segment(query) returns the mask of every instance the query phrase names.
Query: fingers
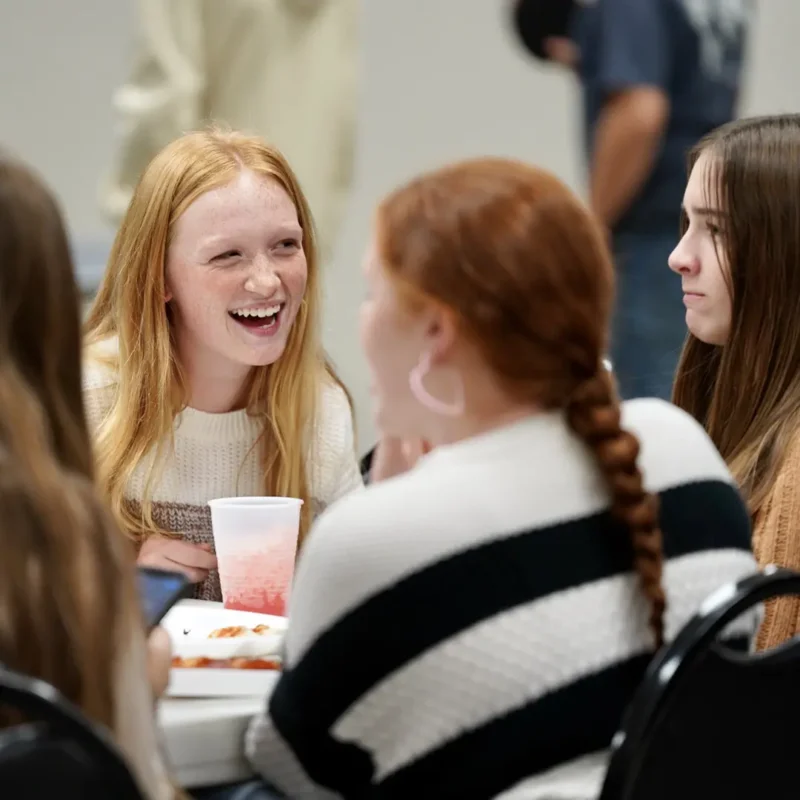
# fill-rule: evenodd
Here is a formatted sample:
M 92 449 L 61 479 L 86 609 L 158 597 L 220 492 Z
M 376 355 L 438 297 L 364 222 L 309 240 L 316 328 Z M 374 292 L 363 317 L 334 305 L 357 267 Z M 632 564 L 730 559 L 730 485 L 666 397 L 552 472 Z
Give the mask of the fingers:
M 162 551 L 156 551 L 154 552 L 141 552 L 137 560 L 138 565 L 158 569 L 182 573 L 191 583 L 202 583 L 208 577 L 209 571 L 195 568 L 184 565 L 167 558 Z
M 216 556 L 200 545 L 178 540 L 168 540 L 163 550 L 165 556 L 169 559 L 184 566 L 208 571 L 217 568 L 217 560 Z
M 405 453 L 403 440 L 392 437 L 384 437 L 377 443 L 372 469 L 372 482 L 379 482 L 403 473 L 408 469 L 408 461 Z
M 205 570 L 191 567 L 173 562 L 165 558 L 165 565 L 161 568 L 183 573 L 187 579 L 192 583 L 197 584 L 203 583 L 209 576 L 209 570 Z
M 155 699 L 161 697 L 168 686 L 170 665 L 172 656 L 172 645 L 169 635 L 163 627 L 156 627 L 150 632 L 147 642 L 147 662 L 148 675 Z
M 210 545 L 198 545 L 188 542 L 154 536 L 147 539 L 141 547 L 137 561 L 139 565 L 155 568 L 180 572 L 186 576 L 188 580 L 194 583 L 200 583 L 206 580 L 210 570 L 217 568 L 217 559 L 210 551 Z

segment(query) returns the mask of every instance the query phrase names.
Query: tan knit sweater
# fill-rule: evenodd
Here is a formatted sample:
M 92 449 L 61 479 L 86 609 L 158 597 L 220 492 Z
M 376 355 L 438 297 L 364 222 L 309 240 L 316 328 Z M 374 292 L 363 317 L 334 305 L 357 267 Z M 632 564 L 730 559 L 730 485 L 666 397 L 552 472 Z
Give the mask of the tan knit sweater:
M 759 566 L 763 567 L 772 564 L 800 571 L 800 434 L 793 440 L 768 500 L 754 520 L 753 547 Z M 800 596 L 788 596 L 768 603 L 765 610 L 765 617 L 759 633 L 757 645 L 759 650 L 771 648 L 800 633 Z
M 263 480 L 257 448 L 252 447 L 262 433 L 261 424 L 242 410 L 212 415 L 187 407 L 175 418 L 174 447 L 169 448 L 151 496 L 153 519 L 160 528 L 181 535 L 186 541 L 213 546 L 209 500 L 221 497 L 263 495 Z M 351 410 L 344 390 L 332 383 L 324 386 L 314 436 L 309 449 L 307 469 L 313 517 L 317 516 L 325 507 L 362 484 L 355 451 Z M 105 419 L 113 403 L 118 386 L 116 373 L 90 355 L 84 369 L 84 400 L 91 429 L 96 432 Z M 127 499 L 135 506 L 144 496 L 149 456 L 136 467 L 126 490 Z M 215 570 L 205 582 L 197 587 L 196 597 L 207 600 L 222 600 L 218 574 Z M 111 340 L 99 346 L 104 352 L 114 351 L 117 342 Z

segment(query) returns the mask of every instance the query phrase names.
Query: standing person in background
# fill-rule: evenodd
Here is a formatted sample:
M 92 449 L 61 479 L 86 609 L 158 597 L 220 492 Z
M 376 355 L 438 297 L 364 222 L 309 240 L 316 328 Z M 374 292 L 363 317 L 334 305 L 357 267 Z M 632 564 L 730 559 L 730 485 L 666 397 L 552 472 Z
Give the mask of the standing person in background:
M 115 224 L 123 218 L 136 184 L 146 165 L 170 142 L 186 132 L 203 128 L 211 121 L 260 136 L 275 144 L 295 167 L 314 214 L 323 264 L 331 257 L 351 183 L 355 134 L 358 0 L 139 0 L 139 31 L 136 57 L 130 78 L 115 94 L 114 107 L 121 119 L 121 142 L 118 156 L 102 189 L 102 205 Z
M 590 204 L 611 237 L 618 275 L 619 289 L 612 336 L 612 359 L 623 397 L 643 396 L 670 397 L 671 383 L 685 333 L 684 312 L 679 289 L 664 266 L 678 239 L 680 202 L 683 195 L 686 153 L 700 138 L 736 115 L 751 2 L 746 0 L 520 0 L 516 10 L 516 24 L 528 49 L 534 54 L 576 70 L 583 89 L 585 145 L 588 156 Z

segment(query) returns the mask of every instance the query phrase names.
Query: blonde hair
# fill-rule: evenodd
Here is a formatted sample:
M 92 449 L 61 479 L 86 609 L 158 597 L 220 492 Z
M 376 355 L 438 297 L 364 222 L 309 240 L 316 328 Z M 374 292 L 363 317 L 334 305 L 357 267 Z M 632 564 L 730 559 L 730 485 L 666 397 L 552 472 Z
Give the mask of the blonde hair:
M 135 540 L 161 531 L 152 518 L 152 488 L 159 477 L 166 446 L 172 444 L 174 418 L 188 402 L 185 381 L 176 358 L 166 303 L 165 260 L 176 221 L 199 196 L 231 182 L 243 169 L 278 182 L 293 200 L 303 232 L 308 275 L 305 295 L 280 360 L 268 367 L 254 367 L 245 393 L 247 413 L 263 421 L 264 430 L 260 440 L 264 494 L 304 499 L 300 540 L 309 527 L 311 507 L 305 464 L 322 382 L 332 379 L 341 386 L 321 347 L 318 322 L 320 303 L 319 266 L 311 213 L 296 177 L 280 152 L 256 137 L 216 129 L 188 134 L 172 142 L 154 158 L 141 177 L 113 245 L 106 274 L 85 325 L 87 348 L 116 336 L 119 342 L 115 353 L 102 356 L 119 375 L 112 406 L 97 435 L 96 451 L 98 482 L 121 526 Z M 151 453 L 140 510 L 125 502 L 125 489 L 135 468 Z

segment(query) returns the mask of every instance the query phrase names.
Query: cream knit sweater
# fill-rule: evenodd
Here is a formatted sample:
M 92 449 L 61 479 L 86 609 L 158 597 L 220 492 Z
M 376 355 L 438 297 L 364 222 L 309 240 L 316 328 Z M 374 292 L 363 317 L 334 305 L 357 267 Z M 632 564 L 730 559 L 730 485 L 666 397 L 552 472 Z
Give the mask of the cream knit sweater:
M 155 521 L 162 529 L 180 534 L 188 541 L 213 544 L 208 501 L 214 498 L 236 496 L 256 496 L 264 494 L 258 450 L 252 446 L 261 433 L 260 425 L 243 410 L 213 415 L 186 407 L 175 419 L 174 448 L 168 451 L 158 482 L 152 489 L 153 515 Z M 331 503 L 362 484 L 355 452 L 351 410 L 344 391 L 332 383 L 325 386 L 315 433 L 310 449 L 307 470 L 312 498 L 312 513 L 315 517 Z M 84 396 L 90 427 L 95 433 L 111 409 L 117 388 L 116 374 L 103 364 L 91 359 L 84 368 Z M 149 463 L 147 459 L 136 468 L 127 489 L 127 497 L 135 503 L 142 500 Z M 202 599 L 221 600 L 218 574 L 214 572 L 199 588 L 196 596 Z

